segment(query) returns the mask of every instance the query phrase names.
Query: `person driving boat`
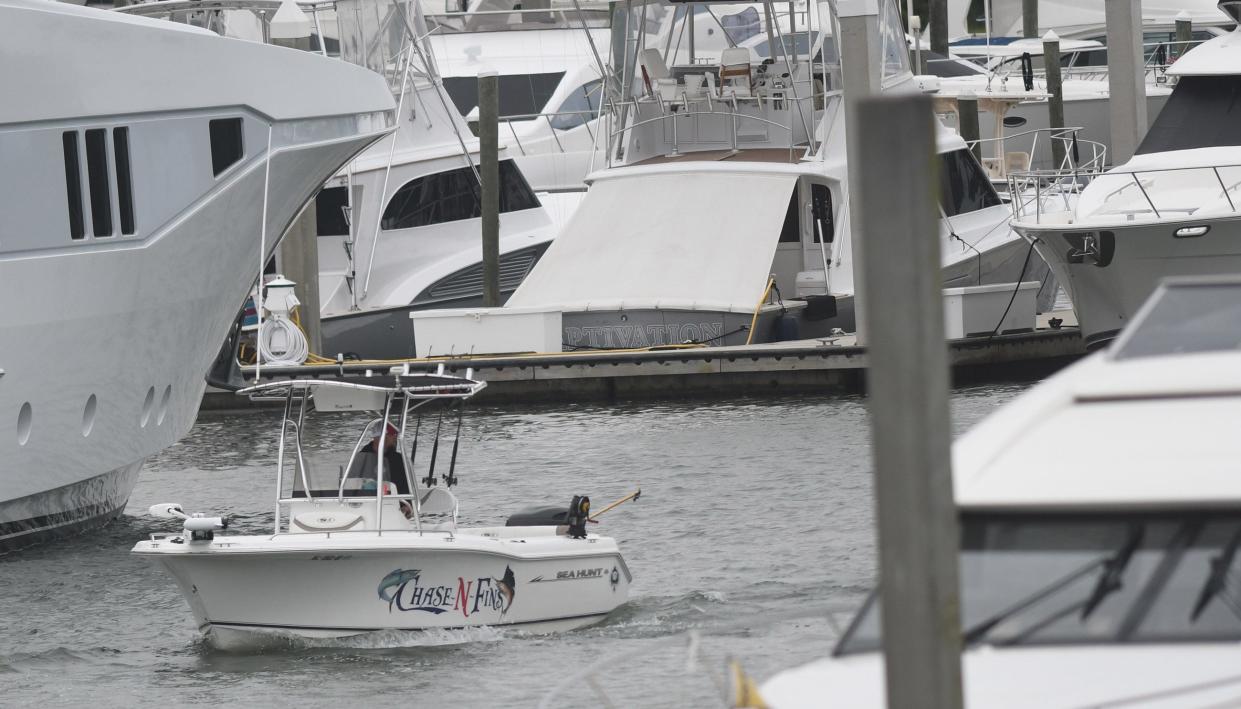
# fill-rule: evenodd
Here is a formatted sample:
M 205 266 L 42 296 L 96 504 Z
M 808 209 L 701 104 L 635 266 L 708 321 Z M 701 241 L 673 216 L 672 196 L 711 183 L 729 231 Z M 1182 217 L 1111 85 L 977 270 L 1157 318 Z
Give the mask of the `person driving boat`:
M 383 466 L 384 478 L 390 485 L 384 493 L 389 494 L 393 487 L 396 494 L 405 495 L 410 493 L 409 482 L 403 455 L 397 446 L 398 430 L 392 423 L 387 423 L 385 427 L 375 426 L 376 431 L 370 442 L 359 450 L 350 468 L 348 477 L 364 480 L 364 489 L 375 484 L 377 464 L 377 451 L 383 450 Z M 408 502 L 402 501 L 401 506 L 407 517 L 412 513 Z

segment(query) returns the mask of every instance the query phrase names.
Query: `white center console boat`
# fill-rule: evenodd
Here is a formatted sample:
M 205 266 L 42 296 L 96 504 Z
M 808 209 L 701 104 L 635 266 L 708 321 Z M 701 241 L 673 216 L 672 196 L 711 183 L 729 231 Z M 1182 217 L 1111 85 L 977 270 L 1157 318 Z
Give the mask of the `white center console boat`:
M 575 496 L 567 509 L 545 509 L 511 516 L 507 526 L 464 528 L 457 527 L 456 467 L 462 404 L 486 385 L 467 377 L 409 374 L 338 381 L 274 381 L 241 390 L 255 397 L 283 397 L 274 530 L 270 534 L 224 535 L 228 518 L 185 514 L 177 504 L 154 505 L 152 515 L 183 519 L 184 530 L 139 542 L 132 551 L 157 562 L 175 578 L 201 630 L 219 647 L 249 644 L 266 636 L 340 637 L 380 630 L 453 629 L 478 626 L 516 626 L 533 633 L 567 630 L 597 622 L 626 601 L 631 576 L 615 540 L 584 531 L 591 511 L 588 497 Z M 319 411 L 380 410 L 382 414 L 366 423 L 347 458 L 331 471 L 312 465 L 301 441 L 309 402 Z M 439 442 L 445 416 L 458 432 L 446 467 Z M 430 452 L 424 477 L 415 474 L 419 439 Z

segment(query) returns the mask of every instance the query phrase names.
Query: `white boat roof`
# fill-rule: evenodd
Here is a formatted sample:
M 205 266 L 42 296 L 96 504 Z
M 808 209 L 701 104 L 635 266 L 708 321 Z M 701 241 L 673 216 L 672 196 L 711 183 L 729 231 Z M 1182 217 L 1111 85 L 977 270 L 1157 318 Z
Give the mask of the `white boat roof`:
M 1236 434 L 1241 418 L 1241 278 L 1215 282 L 1233 303 L 1216 312 L 1202 309 L 1197 299 L 1165 300 L 1166 306 L 1152 310 L 1160 290 L 1112 347 L 1062 371 L 1002 408 L 958 440 L 953 449 L 954 484 L 957 506 L 963 510 L 1015 510 L 1150 509 L 1241 505 L 1241 437 Z M 1213 287 L 1203 280 L 1165 288 Z
M 583 310 L 629 309 L 662 303 L 667 307 L 750 313 L 764 292 L 794 183 L 807 169 L 798 165 L 705 163 L 694 162 L 618 168 L 593 173 L 591 186 L 560 234 L 507 303 L 516 307 L 555 307 Z
M 1174 150 L 1137 154 L 1124 164 L 1108 170 L 1109 173 L 1122 173 L 1161 170 L 1241 165 L 1241 146 L 1216 146 L 1211 147 Z
M 1082 31 L 1098 27 L 1101 31 L 1106 25 L 1105 0 L 1039 0 L 1039 14 L 1040 35 L 1051 28 L 1060 33 Z M 1172 27 L 1179 13 L 1186 12 L 1194 26 L 1230 24 L 1232 20 L 1224 13 L 1218 9 L 1216 0 L 1142 0 L 1141 4 L 1143 24 Z M 997 0 L 993 6 L 993 15 L 998 14 L 1016 19 L 1006 27 L 993 24 L 993 32 L 1016 33 L 1021 32 L 1021 0 Z M 1006 4 L 1014 7 L 1005 14 L 1001 6 Z
M 1043 56 L 1043 41 L 1038 38 L 1024 38 L 1013 40 L 1009 37 L 993 37 L 992 44 L 988 45 L 979 38 L 978 44 L 958 44 L 950 47 L 951 56 L 970 57 L 988 56 L 995 57 L 1018 57 L 1025 53 L 1035 56 Z M 1061 52 L 1067 52 L 1102 48 L 1104 44 L 1093 40 L 1075 40 L 1063 39 L 1061 43 Z
M 17 58 L 55 51 L 65 58 L 61 63 L 25 62 L 0 75 L 0 93 L 11 98 L 38 87 L 39 101 L 0 100 L 0 124 L 66 119 L 98 115 L 125 115 L 244 105 L 276 121 L 370 113 L 376 130 L 388 127 L 394 102 L 382 77 L 361 67 L 301 51 L 228 38 L 183 24 L 43 0 L 1 0 L 6 53 Z M 159 87 L 145 92 L 117 91 L 120 76 L 125 75 L 125 83 Z M 315 90 L 317 86 L 335 86 L 334 93 Z
M 1241 75 L 1241 31 L 1235 30 L 1230 33 L 1211 39 L 1193 48 L 1169 67 L 1167 73 L 1174 76 L 1204 76 Z
M 998 649 L 988 646 L 972 647 L 962 654 L 963 688 L 965 706 L 1013 709 L 1042 709 L 1046 707 L 1187 707 L 1234 706 L 1241 684 L 1236 668 L 1241 659 L 1241 646 L 1234 642 L 1204 643 L 1030 646 Z M 821 659 L 776 675 L 761 686 L 760 695 L 771 709 L 808 709 L 820 707 L 881 707 L 885 705 L 883 653 L 871 652 Z

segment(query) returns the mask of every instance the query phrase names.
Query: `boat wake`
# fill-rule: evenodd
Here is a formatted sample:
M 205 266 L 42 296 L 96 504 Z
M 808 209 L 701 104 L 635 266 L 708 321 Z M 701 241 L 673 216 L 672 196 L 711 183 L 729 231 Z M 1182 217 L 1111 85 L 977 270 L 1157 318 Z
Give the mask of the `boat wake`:
M 356 650 L 437 647 L 499 641 L 507 637 L 504 629 L 484 626 L 451 629 L 403 630 L 383 630 L 335 638 L 312 638 L 287 633 L 265 632 L 253 632 L 229 629 L 213 628 L 207 635 L 206 642 L 212 649 L 233 652 L 295 651 L 321 649 L 352 649 Z

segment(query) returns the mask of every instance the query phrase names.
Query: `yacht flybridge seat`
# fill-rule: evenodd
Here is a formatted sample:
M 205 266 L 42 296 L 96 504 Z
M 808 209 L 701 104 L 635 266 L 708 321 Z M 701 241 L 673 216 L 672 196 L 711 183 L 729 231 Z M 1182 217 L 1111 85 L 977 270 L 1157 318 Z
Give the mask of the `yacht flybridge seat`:
M 752 72 L 750 50 L 742 47 L 731 47 L 722 51 L 720 65 L 720 76 L 722 93 L 738 97 L 750 97 L 753 79 Z
M 284 400 L 276 464 L 277 490 L 273 530 L 270 534 L 224 535 L 227 518 L 186 514 L 175 502 L 152 507 L 152 515 L 182 520 L 182 532 L 153 535 L 132 550 L 160 564 L 178 582 L 199 627 L 218 647 L 247 646 L 269 634 L 332 638 L 385 629 L 414 630 L 476 626 L 518 626 L 530 632 L 566 630 L 597 622 L 626 601 L 631 576 L 615 540 L 585 531 L 589 499 L 575 496 L 562 524 L 549 525 L 538 519 L 524 526 L 459 528 L 458 472 L 464 403 L 486 386 L 468 371 L 464 377 L 444 374 L 442 365 L 436 374 L 411 374 L 403 367 L 384 374 L 328 380 L 293 380 L 262 383 L 238 392 L 255 398 Z M 341 417 L 328 412 L 374 412 L 360 427 L 349 451 L 325 461 L 302 445 L 311 408 L 337 424 Z M 369 446 L 373 461 L 358 463 Z

